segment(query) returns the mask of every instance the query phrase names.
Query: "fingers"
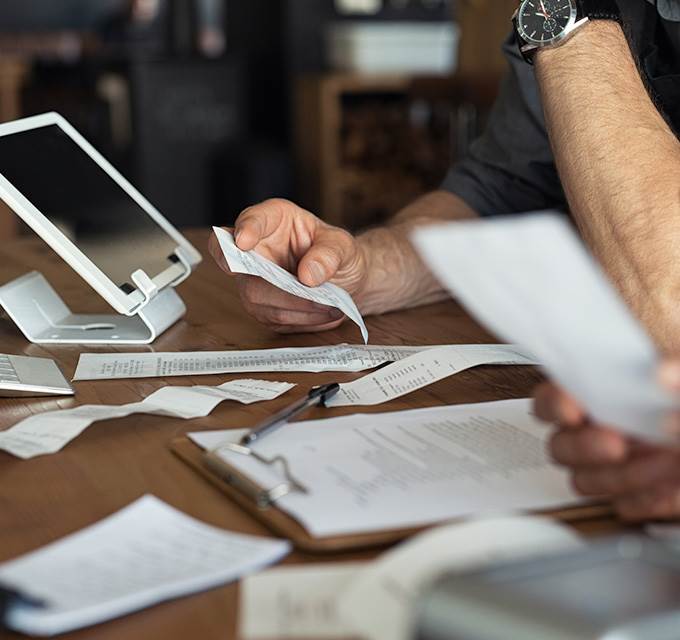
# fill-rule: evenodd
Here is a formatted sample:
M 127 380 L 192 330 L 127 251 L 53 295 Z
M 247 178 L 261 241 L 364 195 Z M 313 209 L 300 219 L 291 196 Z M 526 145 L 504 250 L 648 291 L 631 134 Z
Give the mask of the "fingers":
M 340 270 L 346 271 L 351 269 L 357 257 L 356 241 L 351 235 L 343 230 L 332 227 L 323 227 L 317 231 L 313 243 L 300 261 L 298 268 L 298 279 L 307 286 L 316 287 L 334 278 Z
M 313 216 L 293 203 L 283 199 L 272 199 L 248 208 L 241 213 L 236 222 L 234 232 L 235 242 L 240 249 L 247 251 L 254 249 L 258 244 L 279 230 L 282 225 L 288 226 L 295 217 L 301 219 Z
M 557 431 L 551 438 L 549 448 L 554 460 L 560 464 L 573 467 L 614 464 L 624 461 L 629 453 L 630 445 L 626 437 L 621 435 L 614 431 L 602 428 L 587 427 L 580 430 L 573 431 L 564 429 Z
M 646 520 L 680 520 L 680 482 L 674 482 L 624 496 L 614 501 L 614 506 L 616 511 L 622 519 L 632 522 L 638 522 Z
M 563 391 L 557 386 L 551 383 L 544 383 L 537 388 L 534 395 L 534 409 L 537 416 L 542 420 L 547 422 L 559 424 L 564 427 L 572 427 L 583 426 L 587 419 L 586 413 L 576 401 L 569 395 Z
M 259 278 L 241 275 L 236 279 L 245 310 L 257 320 L 275 330 L 282 332 L 291 332 L 295 327 L 298 331 L 307 331 L 324 330 L 340 325 L 344 319 L 344 314 L 335 308 L 322 305 L 290 295 Z
M 599 467 L 577 469 L 574 473 L 574 479 L 578 489 L 585 494 L 597 494 L 624 495 L 647 490 L 673 482 L 680 482 L 680 458 L 677 453 L 668 451 L 659 451 L 655 453 L 634 457 L 622 464 Z
M 296 324 L 290 325 L 279 325 L 271 326 L 270 328 L 277 333 L 284 334 L 293 334 L 307 332 L 311 332 L 315 333 L 332 330 L 339 327 L 343 323 L 344 319 L 343 319 L 320 325 L 306 325 L 304 326 Z
M 680 390 L 680 361 L 674 360 L 665 362 L 660 366 L 658 374 L 659 382 L 670 391 L 678 393 Z

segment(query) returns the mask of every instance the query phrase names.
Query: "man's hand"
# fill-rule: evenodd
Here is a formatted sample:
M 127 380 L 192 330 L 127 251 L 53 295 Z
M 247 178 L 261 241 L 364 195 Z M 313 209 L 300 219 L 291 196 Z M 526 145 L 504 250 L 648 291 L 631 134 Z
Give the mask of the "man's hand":
M 672 446 L 664 447 L 647 445 L 614 431 L 610 426 L 593 424 L 578 403 L 555 385 L 549 383 L 539 387 L 535 395 L 535 411 L 539 418 L 559 426 L 558 430 L 551 438 L 550 451 L 556 461 L 569 468 L 575 489 L 584 495 L 611 497 L 616 511 L 623 519 L 631 521 L 654 520 L 680 520 L 680 449 Z M 667 363 L 660 369 L 660 380 L 668 388 L 680 393 L 680 363 Z
M 344 230 L 328 225 L 311 213 L 286 200 L 274 199 L 245 210 L 236 221 L 234 235 L 237 246 L 244 251 L 254 250 L 297 276 L 304 285 L 314 287 L 330 281 L 355 296 L 365 283 L 367 269 L 366 258 L 355 238 Z M 239 290 L 245 309 L 260 322 L 278 332 L 322 331 L 335 328 L 343 322 L 345 316 L 338 310 L 293 296 L 277 288 L 260 278 L 236 274 Z M 210 251 L 220 267 L 227 273 L 231 273 L 214 234 L 210 240 Z

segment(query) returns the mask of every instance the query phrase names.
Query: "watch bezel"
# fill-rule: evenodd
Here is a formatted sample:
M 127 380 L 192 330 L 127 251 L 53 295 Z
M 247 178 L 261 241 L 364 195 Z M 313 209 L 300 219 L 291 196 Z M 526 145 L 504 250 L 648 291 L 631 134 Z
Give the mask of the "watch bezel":
M 578 16 L 578 9 L 576 0 L 567 0 L 570 5 L 570 17 L 568 23 L 558 35 L 548 39 L 538 39 L 530 37 L 523 28 L 521 19 L 522 13 L 525 7 L 531 0 L 523 0 L 517 10 L 516 16 L 516 26 L 519 36 L 523 39 L 525 43 L 538 47 L 543 47 L 556 44 L 567 38 L 576 25 Z

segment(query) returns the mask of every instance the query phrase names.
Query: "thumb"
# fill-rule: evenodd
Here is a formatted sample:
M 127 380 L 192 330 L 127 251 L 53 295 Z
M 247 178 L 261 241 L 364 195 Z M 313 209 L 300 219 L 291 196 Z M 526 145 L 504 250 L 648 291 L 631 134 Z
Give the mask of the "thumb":
M 304 284 L 311 287 L 316 287 L 332 279 L 346 264 L 353 247 L 353 238 L 345 232 L 332 230 L 323 230 L 315 239 L 311 247 L 299 262 L 298 269 L 298 278 Z

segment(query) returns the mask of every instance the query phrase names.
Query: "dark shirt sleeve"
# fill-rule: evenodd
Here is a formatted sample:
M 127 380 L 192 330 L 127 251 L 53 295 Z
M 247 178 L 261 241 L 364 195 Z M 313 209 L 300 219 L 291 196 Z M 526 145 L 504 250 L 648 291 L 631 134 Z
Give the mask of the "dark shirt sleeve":
M 503 50 L 511 68 L 504 78 L 498 98 L 491 112 L 485 131 L 471 146 L 468 156 L 450 169 L 441 188 L 457 195 L 482 216 L 488 216 L 517 213 L 550 208 L 566 208 L 564 194 L 559 180 L 546 130 L 541 102 L 533 68 L 521 59 L 513 35 L 504 43 Z

